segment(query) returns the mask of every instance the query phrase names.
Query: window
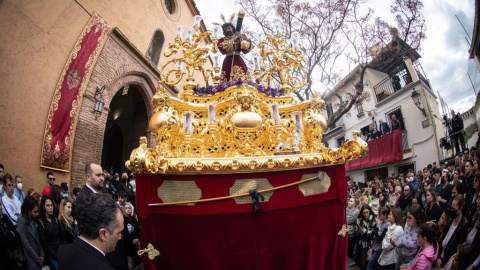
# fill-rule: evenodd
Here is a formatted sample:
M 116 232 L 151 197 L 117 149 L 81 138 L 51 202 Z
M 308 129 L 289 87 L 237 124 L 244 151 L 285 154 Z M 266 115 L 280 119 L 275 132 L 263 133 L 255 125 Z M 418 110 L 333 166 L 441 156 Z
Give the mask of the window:
M 357 116 L 360 117 L 364 115 L 364 112 L 362 102 L 357 102 L 355 105 L 355 106 L 357 110 Z
M 336 146 L 337 148 L 341 147 L 341 146 L 345 141 L 345 137 L 343 136 L 336 138 Z
M 404 120 L 403 115 L 401 109 L 401 107 L 398 107 L 386 113 L 386 117 L 388 122 L 389 122 L 391 128 L 392 126 L 392 122 L 391 118 L 394 113 L 396 117 L 400 122 L 402 131 L 403 130 L 405 130 Z
M 174 10 L 174 5 L 171 0 L 165 0 L 164 3 L 167 10 L 170 14 L 173 14 Z
M 159 29 L 157 29 L 154 34 L 150 43 L 150 45 L 146 53 L 146 58 L 149 60 L 156 66 L 158 65 L 159 60 L 162 50 L 165 38 L 163 32 Z

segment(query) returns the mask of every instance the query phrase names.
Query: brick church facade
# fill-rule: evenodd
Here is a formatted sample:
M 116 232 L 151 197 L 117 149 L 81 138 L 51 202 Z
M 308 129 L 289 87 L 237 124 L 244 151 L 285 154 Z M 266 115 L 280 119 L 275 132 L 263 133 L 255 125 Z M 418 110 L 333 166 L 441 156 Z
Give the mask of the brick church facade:
M 46 184 L 45 175 L 49 170 L 55 173 L 56 183 L 69 182 L 71 187 L 82 186 L 85 181 L 84 168 L 87 162 L 106 164 L 113 158 L 117 159 L 115 171 L 121 170 L 132 149 L 138 145 L 138 136 L 148 136 L 150 145 L 154 142 L 148 130 L 148 120 L 153 113 L 150 101 L 155 93 L 160 76 L 160 69 L 165 62 L 161 54 L 174 38 L 177 25 L 192 26 L 193 16 L 199 14 L 193 0 L 121 1 L 102 2 L 91 0 L 65 1 L 60 0 L 42 1 L 3 1 L 0 7 L 3 22 L 0 26 L 0 48 L 1 83 L 0 115 L 3 129 L 0 133 L 0 160 L 9 174 L 22 176 L 25 190 L 31 187 L 40 192 Z M 58 82 L 81 33 L 94 14 L 98 14 L 109 26 L 106 38 L 93 62 L 91 71 L 83 89 L 80 104 L 74 119 L 69 167 L 61 170 L 42 165 L 42 150 L 47 120 Z M 103 97 L 104 106 L 101 114 L 94 114 L 96 88 L 104 87 Z M 171 95 L 178 95 L 178 89 L 170 89 Z M 124 146 L 115 153 L 117 145 Z M 106 148 L 106 141 L 112 147 Z

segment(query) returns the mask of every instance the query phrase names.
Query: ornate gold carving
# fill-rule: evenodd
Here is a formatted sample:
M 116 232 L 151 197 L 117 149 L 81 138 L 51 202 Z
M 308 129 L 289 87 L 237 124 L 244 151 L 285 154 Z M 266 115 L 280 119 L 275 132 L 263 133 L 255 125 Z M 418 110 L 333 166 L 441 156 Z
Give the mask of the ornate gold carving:
M 154 248 L 154 246 L 150 243 L 148 243 L 147 248 L 140 250 L 137 251 L 137 253 L 140 257 L 141 256 L 146 253 L 148 254 L 149 261 L 150 260 L 154 260 L 155 258 L 156 257 L 160 255 L 160 252 Z
M 350 229 L 351 226 L 350 225 L 346 225 L 344 224 L 341 229 L 338 233 L 339 236 L 345 237 L 347 233 Z
M 246 75 L 241 68 L 235 66 L 231 73 L 235 79 L 242 79 L 228 84 L 219 92 L 212 87 L 205 95 L 199 96 L 193 90 L 196 85 L 193 78 L 193 71 L 202 71 L 207 83 L 210 75 L 220 78 L 204 67 L 209 52 L 217 52 L 217 40 L 213 39 L 212 48 L 203 48 L 199 45 L 207 37 L 214 38 L 211 32 L 200 33 L 197 27 L 189 40 L 185 42 L 178 36 L 165 52 L 167 58 L 180 52 L 184 55 L 170 60 L 162 68 L 161 82 L 152 101 L 154 113 L 149 122 L 149 128 L 156 141 L 154 149 L 148 148 L 146 138 L 142 137 L 138 148 L 134 150 L 126 164 L 127 168 L 138 172 L 182 174 L 242 172 L 294 169 L 339 164 L 343 164 L 351 160 L 365 156 L 368 151 L 368 145 L 354 132 L 352 141 L 346 142 L 338 149 L 329 149 L 323 146 L 322 137 L 327 128 L 327 123 L 322 113 L 324 102 L 317 94 L 312 100 L 296 103 L 288 93 L 296 90 L 307 82 L 301 78 L 304 73 L 300 63 L 303 57 L 298 49 L 294 49 L 286 44 L 278 34 L 274 37 L 267 35 L 267 39 L 262 42 L 260 48 L 265 74 L 257 73 L 257 82 L 265 81 L 268 87 L 274 72 L 280 73 L 283 95 L 272 97 L 260 92 L 257 87 L 243 80 Z M 178 98 L 169 96 L 162 85 L 175 85 L 187 74 L 185 90 Z M 181 65 L 167 71 L 166 67 L 173 63 L 185 63 L 187 72 L 183 72 Z M 272 67 L 265 67 L 266 62 L 273 63 Z M 267 42 L 273 45 L 267 50 Z M 301 77 L 296 77 L 290 74 L 296 74 Z
M 245 80 L 249 80 L 250 78 L 249 74 L 244 72 L 242 68 L 239 66 L 234 65 L 232 70 L 230 74 L 230 80 L 236 80 L 240 79 Z M 229 81 L 226 77 L 225 79 L 223 73 L 222 76 L 223 81 Z

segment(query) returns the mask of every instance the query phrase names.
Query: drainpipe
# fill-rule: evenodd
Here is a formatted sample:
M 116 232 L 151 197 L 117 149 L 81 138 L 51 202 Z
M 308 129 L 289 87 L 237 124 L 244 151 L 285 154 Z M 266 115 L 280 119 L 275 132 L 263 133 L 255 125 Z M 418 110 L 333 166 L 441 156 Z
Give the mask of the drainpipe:
M 431 121 L 433 129 L 434 137 L 435 141 L 435 145 L 437 152 L 438 161 L 442 160 L 441 151 L 439 147 L 439 140 L 437 135 L 436 128 L 435 120 L 432 114 L 430 103 L 428 101 L 427 96 L 426 96 L 424 87 L 422 85 L 422 90 L 421 92 L 423 93 L 428 109 L 428 120 Z

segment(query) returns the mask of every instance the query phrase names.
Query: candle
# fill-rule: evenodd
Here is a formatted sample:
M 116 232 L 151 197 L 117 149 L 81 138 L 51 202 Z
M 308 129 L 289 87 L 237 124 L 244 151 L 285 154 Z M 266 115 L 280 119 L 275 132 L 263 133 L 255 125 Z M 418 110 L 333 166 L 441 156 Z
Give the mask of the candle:
M 183 62 L 179 61 L 178 63 L 177 61 L 177 68 L 179 71 L 183 71 Z
M 254 64 L 254 68 L 255 70 L 259 70 L 260 69 L 259 58 L 256 54 L 253 58 Z
M 214 37 L 217 39 L 219 38 L 221 29 L 219 26 L 215 26 L 213 30 Z
M 303 112 L 297 111 L 295 112 L 294 113 L 294 117 L 296 126 L 296 130 L 299 131 L 303 130 L 303 127 L 301 119 L 302 113 Z
M 257 36 L 257 38 L 259 42 L 259 43 L 263 41 L 264 37 L 263 33 L 261 32 L 259 32 Z
M 195 31 L 195 29 L 191 27 L 189 27 L 188 29 L 187 27 L 187 32 L 186 34 L 185 41 L 190 42 L 194 41 L 192 39 L 192 38 Z
M 298 47 L 299 43 L 299 34 L 297 33 L 293 33 L 292 36 L 292 42 L 293 48 L 294 50 L 298 50 L 299 46 Z
M 193 116 L 193 112 L 188 111 L 186 112 L 185 113 L 185 118 L 184 133 L 188 135 L 191 135 L 193 132 L 193 125 L 192 120 Z
M 200 25 L 200 21 L 201 23 L 202 17 L 199 15 L 195 15 L 193 18 L 194 22 L 193 26 L 196 27 L 194 26 L 199 27 Z
M 274 30 L 276 34 L 280 34 L 281 32 L 281 25 L 277 23 L 277 24 L 274 25 Z
M 177 26 L 176 37 L 181 37 L 184 27 L 182 25 L 178 25 L 180 26 Z
M 272 103 L 272 115 L 275 122 L 276 123 L 280 122 L 280 117 L 278 109 L 278 104 L 274 103 L 273 105 Z
M 210 122 L 214 122 L 216 121 L 215 116 L 215 112 L 213 104 L 209 104 L 208 107 L 208 114 Z
M 219 60 L 220 56 L 218 54 L 214 54 L 212 55 L 214 67 L 218 67 L 219 65 Z

